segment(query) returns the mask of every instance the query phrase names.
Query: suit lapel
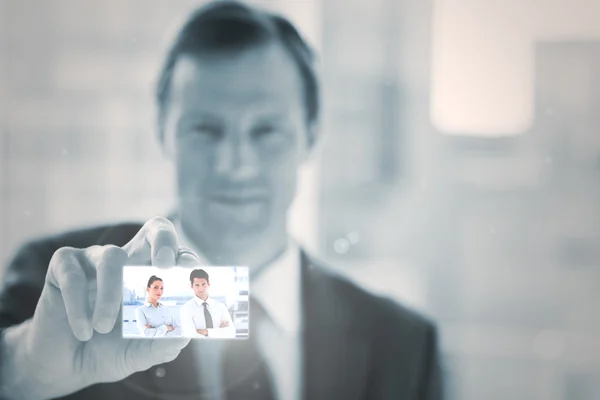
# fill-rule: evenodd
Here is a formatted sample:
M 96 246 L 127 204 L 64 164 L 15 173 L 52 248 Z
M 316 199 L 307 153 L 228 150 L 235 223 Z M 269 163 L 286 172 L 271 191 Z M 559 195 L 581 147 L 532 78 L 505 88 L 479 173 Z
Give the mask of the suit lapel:
M 369 345 L 355 325 L 357 318 L 351 314 L 352 310 L 345 302 L 344 284 L 308 259 L 306 254 L 301 252 L 303 320 L 303 398 L 308 400 L 341 398 L 346 399 L 360 399 L 365 392 L 369 366 Z

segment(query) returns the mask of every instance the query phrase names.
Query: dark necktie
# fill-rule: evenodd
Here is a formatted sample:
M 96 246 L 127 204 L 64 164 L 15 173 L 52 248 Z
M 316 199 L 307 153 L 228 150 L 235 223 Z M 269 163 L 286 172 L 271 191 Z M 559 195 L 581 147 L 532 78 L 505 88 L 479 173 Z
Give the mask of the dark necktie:
M 205 302 L 203 303 L 204 309 L 204 314 L 206 325 L 206 329 L 212 329 L 213 327 L 213 322 L 212 317 L 208 309 L 208 305 L 207 302 Z
M 258 348 L 256 337 L 255 338 L 257 322 L 264 318 L 269 318 L 263 309 L 257 301 L 250 300 L 249 331 L 249 338 L 228 341 L 227 345 L 224 350 L 223 359 L 223 382 L 227 400 L 271 400 L 275 399 L 272 387 L 268 373 L 268 367 Z

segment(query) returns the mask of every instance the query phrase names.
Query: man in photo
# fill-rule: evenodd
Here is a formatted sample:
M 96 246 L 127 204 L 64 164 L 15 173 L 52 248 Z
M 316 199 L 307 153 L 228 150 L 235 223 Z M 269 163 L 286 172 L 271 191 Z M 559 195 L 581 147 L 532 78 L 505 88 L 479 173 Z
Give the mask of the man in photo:
M 200 338 L 236 338 L 236 330 L 226 305 L 211 297 L 210 294 L 210 282 L 208 273 L 202 269 L 194 269 L 190 274 L 190 283 L 194 293 L 194 297 L 184 304 L 180 309 L 180 318 L 183 334 L 185 337 Z

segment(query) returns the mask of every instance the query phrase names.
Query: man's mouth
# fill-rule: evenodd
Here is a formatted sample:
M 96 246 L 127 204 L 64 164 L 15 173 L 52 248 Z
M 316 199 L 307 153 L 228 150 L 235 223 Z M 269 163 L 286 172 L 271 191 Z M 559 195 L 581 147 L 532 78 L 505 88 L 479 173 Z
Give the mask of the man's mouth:
M 230 194 L 216 194 L 209 197 L 212 201 L 224 204 L 239 205 L 250 204 L 254 203 L 263 202 L 266 200 L 266 196 L 262 194 L 257 193 L 255 194 L 246 194 L 242 195 Z

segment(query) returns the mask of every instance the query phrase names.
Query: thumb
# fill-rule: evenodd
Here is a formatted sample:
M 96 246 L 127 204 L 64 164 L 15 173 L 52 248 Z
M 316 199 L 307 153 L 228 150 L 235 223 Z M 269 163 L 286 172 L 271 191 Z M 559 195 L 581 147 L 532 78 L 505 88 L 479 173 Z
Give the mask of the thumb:
M 158 339 L 130 339 L 130 344 L 124 353 L 122 359 L 121 368 L 126 377 L 133 373 L 146 370 L 156 365 L 172 361 L 178 356 L 182 349 L 186 347 L 191 339 L 182 337 L 180 338 Z
M 178 237 L 174 225 L 167 219 L 161 217 L 157 217 L 148 221 L 128 243 L 123 246 L 128 255 L 128 265 L 154 265 L 164 267 L 170 267 L 175 265 L 178 248 Z

